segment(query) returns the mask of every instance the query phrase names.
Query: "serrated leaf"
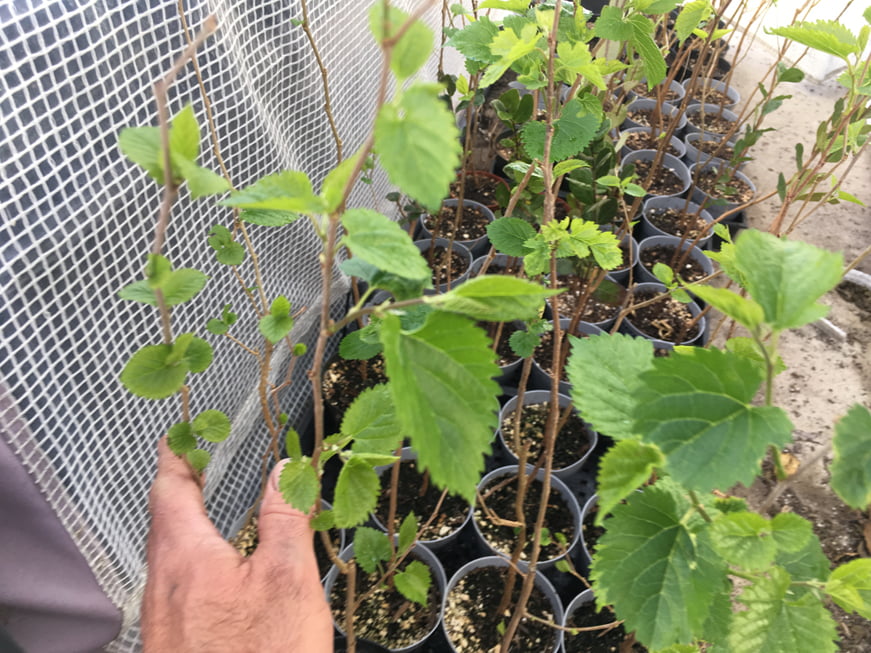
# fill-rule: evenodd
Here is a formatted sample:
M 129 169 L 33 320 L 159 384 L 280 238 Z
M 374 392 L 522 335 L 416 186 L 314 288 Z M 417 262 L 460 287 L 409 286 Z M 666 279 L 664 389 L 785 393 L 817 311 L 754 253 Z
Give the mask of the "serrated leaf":
M 335 522 L 334 514 L 332 510 L 323 510 L 310 520 L 310 527 L 315 531 L 325 531 L 334 528 Z
M 198 270 L 190 268 L 184 268 L 171 271 L 164 278 L 160 285 L 166 305 L 173 306 L 183 303 L 191 299 L 199 293 L 208 281 L 208 277 Z M 128 285 L 119 292 L 119 297 L 126 300 L 136 301 L 156 306 L 157 302 L 154 291 L 147 280 L 141 280 Z
M 349 333 L 341 340 L 339 348 L 339 353 L 342 358 L 349 360 L 368 360 L 382 351 L 382 347 L 380 342 L 371 343 L 361 339 L 362 331 L 358 329 Z
M 754 300 L 763 307 L 766 322 L 776 329 L 797 328 L 822 317 L 827 313 L 828 307 L 816 303 L 821 296 L 833 288 L 842 279 L 843 255 L 826 251 L 804 242 L 780 239 L 773 235 L 753 230 L 745 230 L 735 242 L 735 261 L 747 289 Z M 806 274 L 807 270 L 815 270 L 813 275 Z
M 285 436 L 285 450 L 286 456 L 292 460 L 297 460 L 301 458 L 302 454 L 299 433 L 294 428 L 289 427 Z
M 707 22 L 713 13 L 713 9 L 709 0 L 696 0 L 684 4 L 675 22 L 675 31 L 678 38 L 681 43 L 687 39 L 693 32 L 697 28 Z
M 653 29 L 653 23 L 647 18 L 639 14 L 633 14 L 629 19 L 633 29 L 633 33 L 630 41 L 642 61 L 642 67 L 649 88 L 651 89 L 665 79 L 667 68 L 663 55 L 652 37 Z
M 229 328 L 227 324 L 223 321 L 217 318 L 213 318 L 208 320 L 206 327 L 207 331 L 215 335 L 222 335 L 228 332 Z
M 162 184 L 164 180 L 163 165 L 160 145 L 161 141 L 160 130 L 155 127 L 134 127 L 122 129 L 118 139 L 120 149 L 126 157 L 144 169 L 152 179 Z
M 406 279 L 421 280 L 431 278 L 432 272 L 426 261 L 406 231 L 381 213 L 368 209 L 352 209 L 345 212 L 341 218 L 346 233 L 341 242 L 357 257 L 383 271 Z
M 674 282 L 674 272 L 672 268 L 665 264 L 660 262 L 656 262 L 653 267 L 652 272 L 656 278 L 666 286 L 671 286 Z
M 640 383 L 639 375 L 652 367 L 653 349 L 650 341 L 619 334 L 604 334 L 581 339 L 570 336 L 571 350 L 566 367 L 568 378 L 572 386 L 572 399 L 579 411 L 595 430 L 618 440 L 638 437 L 633 427 L 632 413 L 636 402 L 636 390 Z
M 248 187 L 234 192 L 227 198 L 218 203 L 222 205 L 251 209 L 263 209 L 297 213 L 318 213 L 324 210 L 325 204 L 321 198 L 314 194 L 310 180 L 304 172 L 287 170 L 264 177 Z
M 718 488 L 724 490 L 739 482 L 749 485 L 758 472 L 760 463 L 769 445 L 780 447 L 791 439 L 792 424 L 781 408 L 749 405 L 762 383 L 762 374 L 754 363 L 741 357 L 714 349 L 688 348 L 667 358 L 656 359 L 651 370 L 641 374 L 641 384 L 635 388 L 635 432 L 643 434 L 642 440 L 658 445 L 667 458 L 666 469 L 676 481 L 691 489 L 709 491 Z
M 373 511 L 377 502 L 377 496 L 380 486 L 379 479 L 372 467 L 358 459 L 352 458 L 343 465 L 338 477 L 335 490 L 333 506 L 336 526 L 340 528 L 350 528 L 365 522 L 369 513 Z
M 319 487 L 317 472 L 308 460 L 291 460 L 285 464 L 280 473 L 278 487 L 285 502 L 308 515 L 317 499 Z
M 189 102 L 180 112 L 173 117 L 169 133 L 170 152 L 190 161 L 195 161 L 199 154 L 200 132 L 192 106 Z
M 779 551 L 790 553 L 796 553 L 802 550 L 813 535 L 812 525 L 805 519 L 794 513 L 780 513 L 771 520 L 771 532 Z
M 355 530 L 354 543 L 354 555 L 358 565 L 367 573 L 372 574 L 378 569 L 379 563 L 389 560 L 392 554 L 388 536 L 384 532 L 367 527 L 360 527 Z
M 398 551 L 399 555 L 403 555 L 415 543 L 418 527 L 418 521 L 414 512 L 410 512 L 403 520 L 400 526 L 399 533 L 399 544 Z
M 387 384 L 379 384 L 360 393 L 347 409 L 342 420 L 341 434 L 353 438 L 352 451 L 356 453 L 392 454 L 402 441 L 402 433 L 396 417 L 392 394 Z
M 166 344 L 146 346 L 137 351 L 130 359 L 122 370 L 120 379 L 124 386 L 132 393 L 138 396 L 151 399 L 160 399 L 170 396 L 179 390 L 184 383 L 187 374 L 190 368 L 186 362 L 180 361 L 174 364 L 167 363 L 167 359 L 172 355 L 172 345 Z
M 824 653 L 837 651 L 834 641 L 837 636 L 835 626 L 831 615 L 817 597 L 810 593 L 805 594 L 796 600 L 790 590 L 790 576 L 783 568 L 775 567 L 770 570 L 767 577 L 760 576 L 738 596 L 738 600 L 746 606 L 746 610 L 734 614 L 728 642 L 733 653 L 794 653 L 798 651 L 811 651 Z
M 525 330 L 518 329 L 512 333 L 509 339 L 509 344 L 513 352 L 520 358 L 527 358 L 532 355 L 541 342 L 540 336 Z
M 601 525 L 606 515 L 633 491 L 649 480 L 654 470 L 664 464 L 665 460 L 661 452 L 655 446 L 644 444 L 635 440 L 621 440 L 609 449 L 602 458 L 597 478 L 598 510 L 596 520 L 596 525 Z
M 292 223 L 301 217 L 301 214 L 288 211 L 260 209 L 245 209 L 240 212 L 240 220 L 250 223 L 263 226 L 282 226 Z
M 208 451 L 201 449 L 195 449 L 186 453 L 185 456 L 193 469 L 197 472 L 202 472 L 208 465 L 211 459 L 211 455 Z
M 853 560 L 836 568 L 831 574 L 827 583 L 825 590 L 837 604 L 847 612 L 855 612 L 867 619 L 871 619 L 871 559 L 865 558 Z
M 727 289 L 703 285 L 694 285 L 692 289 L 700 298 L 751 331 L 756 330 L 763 322 L 765 317 L 762 307 L 753 299 L 741 296 Z
M 445 45 L 456 49 L 468 59 L 488 63 L 497 60 L 490 50 L 490 43 L 499 31 L 499 27 L 486 16 L 480 16 L 478 20 L 471 22 L 462 29 L 452 35 Z M 458 79 L 458 89 L 460 88 Z
M 718 516 L 711 527 L 711 541 L 715 550 L 730 564 L 749 570 L 763 570 L 773 562 L 777 551 L 777 543 L 772 536 L 771 523 L 761 515 L 751 512 L 732 512 Z
M 289 334 L 295 324 L 290 312 L 291 305 L 285 296 L 278 296 L 273 301 L 270 308 L 270 313 L 262 317 L 258 323 L 258 328 L 261 334 L 272 344 L 276 344 Z
M 200 373 L 206 370 L 213 360 L 213 350 L 210 344 L 206 341 L 197 337 L 193 337 L 185 352 L 184 359 L 192 373 Z
M 210 442 L 219 443 L 226 439 L 230 435 L 231 425 L 229 417 L 221 411 L 212 409 L 202 412 L 193 419 L 192 426 L 193 432 L 199 437 Z
M 737 497 L 727 496 L 729 497 L 721 497 L 714 499 L 713 506 L 719 511 L 723 513 L 742 512 L 746 512 L 748 509 L 748 505 L 745 499 Z
M 361 153 L 357 152 L 352 156 L 345 159 L 326 175 L 321 188 L 321 196 L 324 202 L 324 211 L 328 213 L 334 211 L 340 206 L 343 196 L 345 187 Z
M 210 235 L 207 242 L 216 251 L 216 258 L 220 263 L 228 265 L 239 265 L 244 261 L 245 255 L 245 249 L 241 244 L 233 240 L 231 232 L 227 228 L 222 225 L 214 225 L 209 233 Z
M 784 37 L 806 46 L 842 59 L 847 60 L 851 54 L 858 54 L 856 36 L 844 24 L 831 20 L 820 20 L 815 22 L 796 22 L 787 26 L 766 30 L 766 33 Z
M 854 404 L 845 416 L 836 423 L 833 444 L 834 457 L 830 468 L 831 474 L 831 487 L 846 504 L 856 509 L 865 510 L 871 503 L 871 411 L 859 404 Z
M 568 173 L 574 170 L 584 167 L 589 167 L 588 163 L 584 161 L 573 159 L 568 159 L 570 160 L 563 161 L 555 165 L 553 171 L 554 178 Z
M 608 5 L 603 7 L 598 18 L 595 23 L 593 32 L 596 37 L 616 41 L 628 41 L 632 35 L 632 27 L 624 20 L 622 8 Z
M 494 321 L 525 320 L 540 317 L 545 299 L 563 291 L 550 289 L 527 280 L 505 275 L 484 275 L 469 280 L 462 284 L 443 294 L 426 297 L 425 302 L 441 310 L 466 315 L 477 320 Z
M 630 493 L 626 503 L 615 506 L 610 518 L 605 521 L 606 533 L 599 539 L 590 575 L 597 590 L 597 605 L 613 604 L 617 617 L 625 620 L 626 631 L 635 631 L 638 640 L 653 650 L 692 640 L 706 622 L 710 603 L 727 592 L 726 566 L 710 547 L 702 518 L 690 509 L 690 504 L 676 484 L 665 479 L 639 493 Z
M 463 316 L 433 311 L 421 329 L 411 332 L 401 331 L 399 317 L 387 314 L 382 323 L 381 336 L 387 373 L 400 427 L 417 452 L 420 468 L 429 470 L 434 483 L 471 501 L 484 463 L 483 455 L 489 451 L 496 424 L 499 388 L 492 378 L 499 374 L 486 334 Z
M 804 73 L 799 68 L 789 67 L 782 63 L 778 63 L 778 69 L 777 78 L 779 82 L 783 82 L 796 83 L 801 82 L 804 78 Z
M 453 117 L 439 97 L 441 87 L 434 84 L 416 84 L 403 93 L 397 103 L 384 105 L 377 116 L 375 124 L 375 148 L 391 182 L 426 208 L 435 211 L 448 194 L 450 182 L 455 179 L 455 171 L 460 162 L 461 147 Z
M 536 235 L 534 228 L 523 219 L 511 217 L 501 217 L 488 224 L 486 228 L 489 240 L 496 250 L 509 256 L 518 257 L 525 256 L 529 250 L 524 243 Z
M 193 199 L 205 196 L 223 193 L 231 188 L 225 178 L 209 169 L 199 166 L 193 162 L 174 155 L 172 159 L 173 168 L 186 180 Z
M 518 60 L 528 55 L 534 51 L 541 36 L 536 25 L 525 20 L 518 31 L 511 29 L 504 29 L 500 31 L 492 38 L 489 48 L 493 57 L 493 61 L 479 82 L 481 88 L 489 87 L 495 82 Z
M 600 104 L 597 109 L 589 102 L 574 98 L 565 104 L 560 118 L 554 122 L 554 133 L 551 146 L 550 161 L 557 162 L 572 158 L 579 153 L 590 143 L 597 133 L 602 120 Z M 524 148 L 531 158 L 544 160 L 546 125 L 542 122 L 529 122 L 524 125 L 521 131 Z
M 182 455 L 196 448 L 196 440 L 189 422 L 179 422 L 170 427 L 167 433 L 167 441 L 171 451 L 177 455 Z
M 790 575 L 793 581 L 813 581 L 824 583 L 830 574 L 830 562 L 823 552 L 819 540 L 816 536 L 810 536 L 807 540 L 801 550 L 793 552 L 780 549 L 775 560 L 775 564 L 785 569 Z M 806 593 L 815 592 L 811 587 L 793 584 L 790 590 L 796 598 Z
M 396 573 L 394 579 L 396 587 L 405 598 L 424 606 L 427 604 L 427 598 L 431 581 L 431 575 L 429 569 L 426 564 L 417 560 L 413 560 L 407 565 L 405 569 Z
M 756 341 L 751 338 L 741 337 L 736 337 L 728 340 L 725 344 L 726 351 L 731 352 L 755 363 L 763 375 L 767 373 L 767 362 Z M 777 375 L 786 370 L 786 366 L 779 354 L 774 361 L 773 373 Z
M 394 74 L 401 81 L 413 75 L 427 60 L 431 52 L 433 38 L 432 33 L 420 20 L 415 20 L 399 40 L 394 43 L 391 53 L 390 66 Z M 407 13 L 395 7 L 390 7 L 387 16 L 387 33 L 385 33 L 385 19 L 383 6 L 375 3 L 370 10 L 369 15 L 370 30 L 378 43 L 393 37 L 408 17 Z

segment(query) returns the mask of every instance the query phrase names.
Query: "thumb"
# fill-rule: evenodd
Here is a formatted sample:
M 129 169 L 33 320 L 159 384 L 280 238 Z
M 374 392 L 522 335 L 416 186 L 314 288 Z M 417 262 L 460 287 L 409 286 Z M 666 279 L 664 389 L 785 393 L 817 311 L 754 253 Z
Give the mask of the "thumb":
M 285 560 L 298 560 L 314 563 L 313 532 L 310 526 L 310 516 L 295 508 L 285 501 L 279 489 L 279 478 L 288 459 L 279 462 L 271 472 L 261 505 L 258 526 L 260 540 L 256 553 L 260 554 L 259 557 L 272 556 Z M 307 556 L 311 556 L 310 562 Z

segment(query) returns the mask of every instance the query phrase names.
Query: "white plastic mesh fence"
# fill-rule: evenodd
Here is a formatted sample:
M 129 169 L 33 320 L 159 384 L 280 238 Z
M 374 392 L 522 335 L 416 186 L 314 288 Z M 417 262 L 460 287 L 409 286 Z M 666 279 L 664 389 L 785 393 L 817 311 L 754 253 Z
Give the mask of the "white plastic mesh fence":
M 117 380 L 125 360 L 136 348 L 159 341 L 157 316 L 151 308 L 120 301 L 116 292 L 139 276 L 152 236 L 160 193 L 154 183 L 119 154 L 116 135 L 125 126 L 155 124 L 152 82 L 162 76 L 186 44 L 175 0 L 12 0 L 0 4 L 0 110 L 4 119 L 0 125 L 0 293 L 0 371 L 3 377 L 0 425 L 83 553 L 112 602 L 124 609 L 125 625 L 112 650 L 136 650 L 138 638 L 135 625 L 143 575 L 143 548 L 147 527 L 146 496 L 153 476 L 156 438 L 177 419 L 177 403 L 136 399 Z M 321 78 L 302 30 L 290 22 L 302 16 L 298 0 L 192 0 L 184 4 L 192 30 L 210 13 L 216 14 L 221 29 L 197 54 L 214 113 L 221 150 L 237 188 L 283 168 L 304 169 L 317 185 L 335 162 L 335 149 L 324 112 Z M 266 435 L 258 420 L 257 371 L 249 354 L 212 337 L 219 362 L 193 382 L 192 410 L 218 408 L 234 417 L 234 432 L 215 452 L 206 490 L 211 516 L 226 535 L 256 496 Z M 309 0 L 313 30 L 330 75 L 336 119 L 348 153 L 360 144 L 371 123 L 379 55 L 366 27 L 369 3 Z M 176 267 L 198 267 L 211 278 L 195 307 L 180 306 L 173 315 L 177 332 L 198 331 L 228 303 L 240 308 L 245 299 L 239 286 L 202 246 L 212 224 L 230 224 L 232 213 L 208 200 L 193 201 L 184 193 L 173 212 L 165 253 Z M 317 241 L 303 221 L 283 229 L 252 228 L 253 238 L 263 262 L 267 295 L 286 294 L 296 308 L 318 304 Z M 206 124 L 204 104 L 190 65 L 171 92 L 171 114 L 192 101 L 201 126 Z M 292 423 L 305 419 L 309 385 L 301 374 L 284 398 Z M 374 184 L 357 190 L 350 205 L 376 205 L 389 189 L 385 178 L 376 175 Z M 310 341 L 315 323 L 313 310 L 298 321 L 295 339 Z M 202 165 L 219 168 L 204 132 Z M 251 319 L 237 330 L 239 339 L 254 341 L 256 326 Z M 438 12 L 433 10 L 427 20 L 437 28 Z M 410 10 L 418 0 L 397 3 Z M 242 266 L 242 275 L 251 278 L 251 267 Z

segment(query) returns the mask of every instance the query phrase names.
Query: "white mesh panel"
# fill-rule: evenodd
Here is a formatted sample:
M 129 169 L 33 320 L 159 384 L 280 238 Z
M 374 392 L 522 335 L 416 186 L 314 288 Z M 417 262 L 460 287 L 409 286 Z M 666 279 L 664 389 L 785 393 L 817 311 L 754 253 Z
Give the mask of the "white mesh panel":
M 0 293 L 0 369 L 6 388 L 0 387 L 0 424 L 82 551 L 111 600 L 124 608 L 127 622 L 112 650 L 135 650 L 147 520 L 146 499 L 154 469 L 156 438 L 179 417 L 177 400 L 149 401 L 130 397 L 117 379 L 130 352 L 160 339 L 155 310 L 116 299 L 118 289 L 139 277 L 149 248 L 160 196 L 155 184 L 119 154 L 116 134 L 125 126 L 155 124 L 152 82 L 162 76 L 185 44 L 175 0 L 17 0 L 0 3 L 0 176 Z M 194 0 L 186 10 L 194 31 L 208 13 L 216 13 L 221 30 L 197 54 L 215 115 L 222 152 L 237 188 L 285 167 L 305 170 L 317 185 L 335 162 L 335 150 L 324 112 L 321 78 L 301 29 L 289 21 L 302 16 L 296 0 Z M 266 435 L 258 419 L 257 370 L 250 355 L 210 335 L 219 361 L 192 381 L 192 411 L 219 408 L 235 418 L 232 438 L 215 450 L 206 490 L 213 519 L 226 535 L 256 496 Z M 380 57 L 368 33 L 368 3 L 310 0 L 311 25 L 330 74 L 335 114 L 348 156 L 360 145 L 370 125 Z M 165 252 L 175 266 L 201 268 L 211 279 L 195 303 L 174 310 L 174 332 L 198 331 L 228 303 L 246 316 L 242 291 L 203 245 L 212 224 L 230 224 L 232 214 L 208 199 L 192 202 L 185 190 L 173 212 Z M 320 287 L 315 238 L 306 222 L 282 229 L 250 228 L 264 267 L 267 295 L 287 294 L 295 306 L 317 307 Z M 201 126 L 207 124 L 202 100 L 190 64 L 171 92 L 171 114 L 192 101 Z M 307 381 L 301 372 L 284 398 L 293 423 L 303 425 L 309 396 Z M 373 206 L 389 189 L 382 175 L 356 191 L 351 204 Z M 298 321 L 295 338 L 311 341 L 316 318 L 314 309 Z M 256 342 L 256 327 L 250 316 L 233 331 L 243 341 Z M 202 139 L 202 164 L 218 170 L 208 139 Z M 252 280 L 250 262 L 241 271 Z M 437 27 L 437 10 L 428 19 Z M 336 275 L 338 292 L 346 288 Z

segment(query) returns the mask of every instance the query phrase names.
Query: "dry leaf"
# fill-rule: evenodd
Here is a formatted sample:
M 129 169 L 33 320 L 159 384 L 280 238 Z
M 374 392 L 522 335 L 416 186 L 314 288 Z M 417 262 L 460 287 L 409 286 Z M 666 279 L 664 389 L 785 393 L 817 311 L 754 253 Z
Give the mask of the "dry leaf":
M 780 452 L 780 461 L 782 466 L 788 477 L 794 475 L 798 470 L 801 464 L 797 457 L 790 453 L 786 452 Z

